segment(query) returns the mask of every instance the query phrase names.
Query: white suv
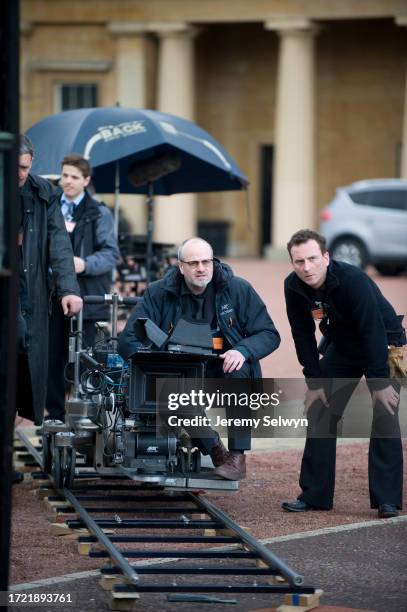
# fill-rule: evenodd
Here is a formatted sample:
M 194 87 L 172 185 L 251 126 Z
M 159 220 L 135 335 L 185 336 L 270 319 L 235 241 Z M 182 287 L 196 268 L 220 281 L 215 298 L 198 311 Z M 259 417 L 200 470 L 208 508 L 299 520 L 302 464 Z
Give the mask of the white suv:
M 326 237 L 329 251 L 334 259 L 347 262 L 363 268 L 370 263 L 374 265 L 380 273 L 385 275 L 398 274 L 407 268 L 407 180 L 399 179 L 376 179 L 357 182 L 345 187 L 338 188 L 334 199 L 321 212 L 320 232 Z

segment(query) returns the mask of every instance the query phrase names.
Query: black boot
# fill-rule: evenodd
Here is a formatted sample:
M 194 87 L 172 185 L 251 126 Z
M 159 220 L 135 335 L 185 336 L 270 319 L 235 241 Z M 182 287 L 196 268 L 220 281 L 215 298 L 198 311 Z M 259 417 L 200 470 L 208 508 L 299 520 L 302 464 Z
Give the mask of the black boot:
M 16 484 L 21 483 L 24 479 L 24 475 L 23 473 L 16 470 L 12 470 L 12 484 Z

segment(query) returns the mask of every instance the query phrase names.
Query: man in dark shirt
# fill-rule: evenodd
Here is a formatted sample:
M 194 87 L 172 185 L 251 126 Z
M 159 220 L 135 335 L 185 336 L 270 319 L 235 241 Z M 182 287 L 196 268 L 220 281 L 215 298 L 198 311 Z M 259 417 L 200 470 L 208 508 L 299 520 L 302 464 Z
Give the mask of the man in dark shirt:
M 223 347 L 221 366 L 212 366 L 208 377 L 261 378 L 260 360 L 278 348 L 280 338 L 262 300 L 250 284 L 243 279 L 234 276 L 230 267 L 214 259 L 211 245 L 200 238 L 192 238 L 182 244 L 178 253 L 178 268 L 170 269 L 164 278 L 151 284 L 147 289 L 140 304 L 136 306 L 119 340 L 119 351 L 126 360 L 135 353 L 142 344 L 137 334 L 137 318 L 147 317 L 168 334 L 182 317 L 208 323 L 215 336 L 222 339 Z M 216 468 L 215 473 L 227 479 L 238 480 L 244 478 L 246 473 L 244 450 L 250 449 L 250 435 L 240 435 L 229 439 L 229 452 L 225 449 L 216 433 L 212 430 L 212 436 L 197 440 L 197 444 L 204 454 L 210 454 Z
M 378 509 L 379 518 L 395 517 L 402 504 L 402 481 L 403 459 L 398 418 L 399 386 L 396 381 L 389 381 L 388 345 L 400 346 L 406 341 L 400 319 L 374 282 L 361 270 L 342 262 L 330 261 L 324 237 L 310 230 L 301 230 L 292 236 L 287 246 L 294 270 L 285 280 L 285 294 L 287 311 L 298 358 L 302 365 L 308 388 L 304 402 L 309 421 L 307 438 L 302 461 L 300 480 L 301 494 L 296 501 L 282 503 L 285 511 L 330 510 L 333 505 L 335 477 L 336 427 L 351 396 L 361 377 L 365 376 L 372 396 L 374 408 L 374 423 L 381 422 L 381 432 L 388 432 L 380 437 L 372 435 L 369 452 L 369 482 L 371 507 Z M 324 356 L 320 360 L 315 334 L 315 325 L 317 321 L 328 345 Z M 338 385 L 338 379 L 348 379 L 344 385 Z

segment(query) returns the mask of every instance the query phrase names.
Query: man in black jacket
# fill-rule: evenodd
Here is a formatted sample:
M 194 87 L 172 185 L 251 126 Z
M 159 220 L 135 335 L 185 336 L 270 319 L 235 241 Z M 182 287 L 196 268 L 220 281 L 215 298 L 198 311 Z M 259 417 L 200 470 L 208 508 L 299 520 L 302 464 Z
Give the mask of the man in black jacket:
M 21 259 L 18 320 L 20 333 L 17 391 L 17 407 L 19 415 L 29 418 L 37 424 L 42 423 L 45 401 L 47 378 L 48 332 L 49 306 L 48 270 L 51 266 L 54 273 L 57 299 L 64 314 L 70 316 L 78 313 L 83 306 L 74 270 L 72 248 L 64 224 L 55 190 L 49 182 L 42 178 L 30 174 L 33 157 L 33 147 L 31 141 L 24 135 L 20 137 L 19 182 L 21 201 L 21 219 L 19 233 L 19 239 Z
M 287 511 L 330 510 L 333 504 L 335 478 L 336 428 L 346 406 L 361 377 L 365 376 L 372 396 L 374 407 L 374 424 L 380 424 L 381 437 L 372 434 L 369 451 L 369 483 L 371 507 L 378 509 L 379 518 L 395 517 L 402 504 L 402 479 L 403 459 L 398 418 L 399 384 L 389 380 L 388 344 L 399 346 L 406 342 L 400 319 L 374 282 L 361 270 L 345 263 L 330 260 L 324 237 L 311 230 L 301 230 L 292 236 L 287 246 L 294 270 L 285 280 L 285 293 L 287 312 L 299 361 L 302 365 L 308 388 L 304 404 L 309 420 L 308 433 L 301 466 L 300 485 L 302 492 L 296 501 L 283 503 L 282 507 Z M 320 329 L 325 336 L 326 351 L 320 360 L 315 334 L 315 322 L 320 322 Z M 338 379 L 348 379 L 345 384 L 340 385 Z
M 221 376 L 231 378 L 261 378 L 259 360 L 276 350 L 280 342 L 280 338 L 262 300 L 250 284 L 243 279 L 234 276 L 230 267 L 213 259 L 212 246 L 200 238 L 192 238 L 182 244 L 178 253 L 178 268 L 169 270 L 164 278 L 151 284 L 147 289 L 140 304 L 136 306 L 119 340 L 119 353 L 128 360 L 143 344 L 137 334 L 136 319 L 145 317 L 150 319 L 164 331 L 170 333 L 182 317 L 210 324 L 214 336 L 222 338 L 223 348 L 221 367 L 207 375 L 214 378 Z M 244 450 L 250 449 L 250 436 L 241 436 L 229 440 L 229 452 L 225 449 L 216 433 L 212 432 L 211 437 L 199 440 L 197 444 L 204 454 L 210 454 L 216 468 L 215 473 L 227 479 L 237 480 L 243 478 L 246 473 Z
M 102 296 L 111 292 L 112 274 L 120 255 L 115 234 L 112 214 L 104 204 L 91 197 L 87 190 L 91 177 L 91 168 L 89 162 L 79 154 L 70 154 L 63 159 L 60 183 L 63 191 L 60 195 L 60 206 L 71 241 L 73 250 L 73 261 L 81 295 L 97 295 Z M 50 418 L 64 420 L 65 402 L 65 392 L 64 369 L 66 364 L 68 333 L 67 321 L 57 303 L 54 302 L 50 325 L 50 362 L 48 384 L 47 406 Z M 85 304 L 83 311 L 83 346 L 88 347 L 93 346 L 96 334 L 95 321 L 108 320 L 110 307 L 102 305 Z

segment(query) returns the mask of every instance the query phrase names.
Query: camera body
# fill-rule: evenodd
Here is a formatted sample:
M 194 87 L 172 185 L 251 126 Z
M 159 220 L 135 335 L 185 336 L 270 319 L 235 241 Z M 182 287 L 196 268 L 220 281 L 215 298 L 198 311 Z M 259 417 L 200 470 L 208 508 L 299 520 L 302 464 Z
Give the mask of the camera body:
M 201 465 L 201 452 L 193 443 L 183 427 L 169 427 L 163 415 L 168 408 L 157 393 L 160 379 L 171 380 L 180 390 L 184 389 L 186 379 L 197 388 L 204 386 L 206 366 L 211 357 L 207 351 L 201 354 L 167 350 L 142 349 L 125 362 L 117 352 L 117 339 L 113 338 L 98 340 L 90 351 L 83 351 L 79 346 L 75 352 L 75 380 L 73 397 L 66 402 L 65 422 L 46 420 L 43 424 L 43 456 L 44 470 L 50 472 L 57 487 L 72 487 L 81 467 L 103 477 L 126 476 L 139 483 L 150 483 L 165 487 L 181 489 L 219 489 L 236 490 L 239 483 L 220 479 L 212 474 L 214 468 Z

